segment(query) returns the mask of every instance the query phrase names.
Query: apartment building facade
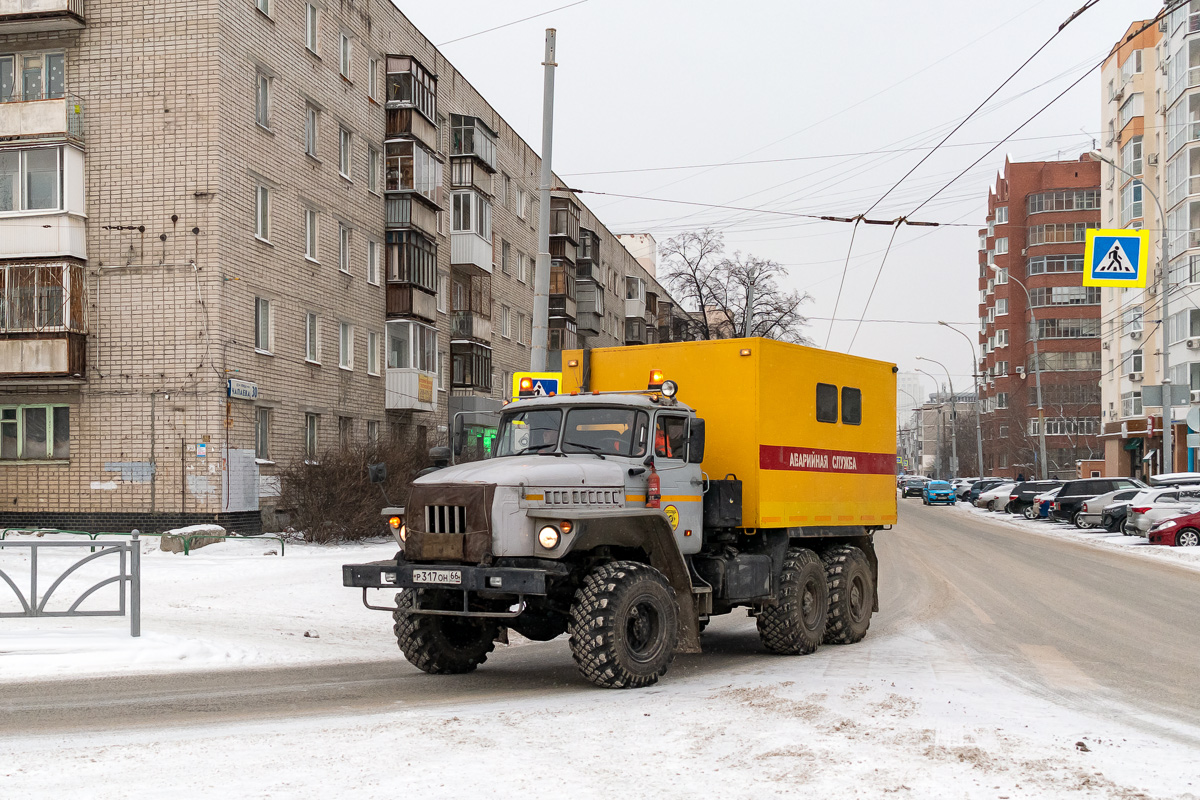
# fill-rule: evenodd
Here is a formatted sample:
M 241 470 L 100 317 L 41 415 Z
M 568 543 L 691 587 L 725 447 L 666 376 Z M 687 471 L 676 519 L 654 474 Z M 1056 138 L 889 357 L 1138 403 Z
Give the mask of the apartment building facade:
M 278 466 L 294 458 L 316 459 L 338 445 L 403 436 L 433 444 L 461 425 L 472 447 L 483 449 L 514 372 L 528 369 L 536 251 L 538 155 L 390 2 L 275 0 L 173 1 L 0 0 L 0 525 L 43 525 L 89 529 L 155 528 L 210 519 L 254 531 L 276 504 Z M 562 349 L 657 341 L 681 329 L 681 312 L 649 272 L 575 196 L 561 192 L 552 199 L 551 362 Z
M 984 474 L 1013 477 L 1039 475 L 1039 421 L 1036 386 L 1040 368 L 1049 476 L 1074 476 L 1077 461 L 1098 457 L 1100 425 L 1100 290 L 1081 286 L 1086 230 L 1100 226 L 1100 163 L 1087 154 L 1076 161 L 1007 162 L 988 196 L 987 228 L 981 230 L 978 264 L 981 359 L 980 365 Z

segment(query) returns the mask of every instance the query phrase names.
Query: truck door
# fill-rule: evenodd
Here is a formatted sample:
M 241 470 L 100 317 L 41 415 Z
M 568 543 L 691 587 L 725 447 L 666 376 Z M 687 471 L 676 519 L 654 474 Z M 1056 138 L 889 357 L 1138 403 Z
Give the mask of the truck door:
M 702 541 L 702 490 L 700 464 L 688 464 L 687 453 L 689 433 L 689 416 L 661 411 L 656 417 L 654 443 L 654 463 L 660 477 L 662 509 L 671 522 L 681 552 L 687 554 L 699 552 Z

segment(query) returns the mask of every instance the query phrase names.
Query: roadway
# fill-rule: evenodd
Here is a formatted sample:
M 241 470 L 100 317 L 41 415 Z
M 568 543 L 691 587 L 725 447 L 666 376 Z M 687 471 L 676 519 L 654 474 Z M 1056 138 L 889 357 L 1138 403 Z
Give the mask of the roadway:
M 1187 725 L 1200 720 L 1200 692 L 1196 691 L 1200 653 L 1200 572 L 1063 539 L 1042 536 L 941 507 L 924 507 L 916 500 L 901 501 L 900 524 L 879 536 L 881 610 L 873 619 L 868 643 L 911 634 L 918 626 L 931 640 L 927 657 L 934 662 L 948 652 L 964 653 L 974 667 L 1062 705 L 1130 720 L 1174 720 Z M 499 650 L 473 675 L 448 678 L 425 676 L 397 656 L 395 660 L 191 674 L 143 675 L 0 684 L 0 736 L 74 731 L 156 727 L 331 714 L 371 713 L 417 707 L 460 707 L 478 702 L 595 691 L 578 677 L 564 639 Z M 750 670 L 763 655 L 751 621 L 740 614 L 714 620 L 704 638 L 705 655 L 679 657 L 665 679 Z M 1179 735 L 1195 744 L 1191 732 Z M 381 615 L 381 636 L 388 630 Z

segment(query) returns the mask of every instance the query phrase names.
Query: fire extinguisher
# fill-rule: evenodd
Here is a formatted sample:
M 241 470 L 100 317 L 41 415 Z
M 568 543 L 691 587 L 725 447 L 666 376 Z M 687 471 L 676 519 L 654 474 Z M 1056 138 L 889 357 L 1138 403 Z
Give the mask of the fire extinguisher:
M 648 478 L 647 495 L 646 508 L 660 508 L 661 504 L 661 497 L 660 478 L 653 464 L 650 465 L 650 474 Z

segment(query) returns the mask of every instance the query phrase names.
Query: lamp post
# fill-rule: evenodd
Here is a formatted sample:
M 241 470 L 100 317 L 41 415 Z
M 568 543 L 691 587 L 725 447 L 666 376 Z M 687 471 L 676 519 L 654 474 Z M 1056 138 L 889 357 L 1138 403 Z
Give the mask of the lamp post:
M 979 365 L 976 353 L 975 345 L 970 336 L 939 319 L 938 324 L 945 327 L 962 336 L 967 340 L 971 349 L 973 366 L 972 375 L 975 389 L 977 454 L 978 476 L 983 477 L 981 418 L 981 399 Z
M 1161 343 L 1163 398 L 1163 458 L 1160 464 L 1161 471 L 1169 473 L 1174 471 L 1171 383 L 1168 340 L 1169 258 L 1169 231 L 1165 212 L 1157 194 L 1148 187 L 1143 180 L 1142 185 L 1144 191 L 1150 194 L 1158 210 L 1161 228 L 1160 283 L 1161 307 Z M 1092 152 L 1094 157 L 1133 179 L 1138 177 L 1097 152 Z
M 1027 298 L 1027 308 L 1033 328 L 1034 361 L 1037 407 L 1039 424 L 1038 428 L 1039 434 L 1040 466 L 1039 472 L 1041 480 L 1046 480 L 1048 475 L 1048 466 L 1045 436 L 1044 413 L 1042 397 L 1040 357 L 1038 346 L 1039 337 L 1037 327 L 1037 321 L 1033 312 L 1032 302 L 1027 288 L 1023 282 L 1014 276 L 1008 274 L 1007 279 L 1015 283 L 1021 287 Z M 1001 270 L 998 266 L 993 264 L 990 269 L 999 274 Z
M 921 360 L 936 364 L 942 367 L 946 374 L 950 388 L 951 398 L 951 449 L 950 478 L 957 478 L 958 461 L 957 454 L 956 398 L 951 376 L 947 367 L 940 362 L 933 359 L 918 356 L 915 360 Z
M 941 435 L 945 425 L 944 414 L 939 413 L 940 424 L 938 428 L 938 440 L 935 458 L 935 466 L 940 458 Z M 939 387 L 938 379 L 930 373 L 919 368 L 915 368 L 915 371 L 930 377 L 934 382 L 935 388 Z M 940 409 L 944 408 L 945 403 L 941 401 L 942 391 L 938 388 L 936 393 L 939 399 L 938 408 Z M 953 416 L 953 388 L 951 383 L 951 390 L 952 398 L 951 400 Z M 951 458 L 952 458 L 951 465 L 952 467 L 955 455 L 952 451 Z

